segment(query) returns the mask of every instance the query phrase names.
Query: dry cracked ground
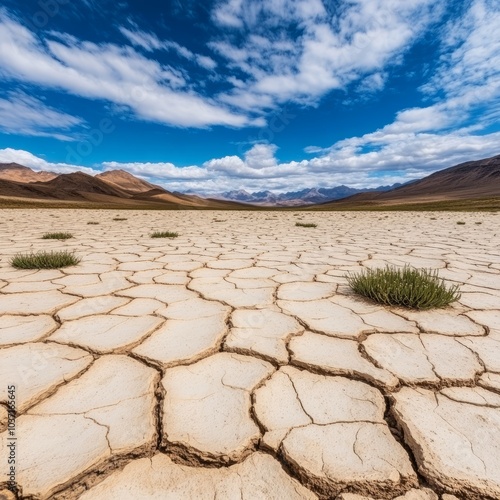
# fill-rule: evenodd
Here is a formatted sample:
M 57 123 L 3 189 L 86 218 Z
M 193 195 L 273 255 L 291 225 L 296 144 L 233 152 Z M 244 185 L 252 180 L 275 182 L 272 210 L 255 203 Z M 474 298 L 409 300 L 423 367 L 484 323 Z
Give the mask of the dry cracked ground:
M 0 221 L 0 447 L 6 457 L 7 386 L 15 384 L 18 414 L 16 421 L 18 499 L 143 499 L 272 500 L 327 499 L 468 500 L 500 498 L 500 214 L 402 213 L 182 212 L 31 210 L 2 210 Z M 428 313 L 379 306 L 354 296 L 346 284 L 345 273 L 388 263 L 438 269 L 447 282 L 462 284 L 462 298 L 451 307 Z M 83 259 L 79 265 L 61 270 L 25 271 L 12 269 L 8 260 L 17 252 L 65 248 L 73 250 Z M 75 237 L 64 242 L 41 240 L 45 231 L 70 231 Z M 178 239 L 151 239 L 148 234 L 157 230 L 179 231 Z M 1 458 L 0 489 L 8 484 L 6 458 Z M 294 227 L 297 221 L 318 223 L 318 228 Z

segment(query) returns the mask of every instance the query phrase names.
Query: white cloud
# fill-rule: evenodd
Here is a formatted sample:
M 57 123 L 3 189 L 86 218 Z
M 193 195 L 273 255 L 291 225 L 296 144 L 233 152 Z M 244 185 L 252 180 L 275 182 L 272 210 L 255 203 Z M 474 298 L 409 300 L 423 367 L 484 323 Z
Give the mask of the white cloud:
M 51 163 L 27 151 L 21 150 L 17 150 L 10 148 L 0 149 L 0 163 L 17 163 L 30 168 L 36 171 L 46 171 L 58 173 L 70 173 L 80 171 L 92 175 L 99 173 L 99 171 L 91 168 L 78 166 L 65 163 Z
M 139 118 L 177 126 L 202 127 L 213 125 L 240 127 L 252 122 L 246 116 L 229 111 L 212 100 L 198 95 L 190 88 L 182 89 L 187 85 L 181 73 L 173 68 L 163 66 L 154 60 L 148 59 L 129 47 L 121 47 L 111 44 L 100 44 L 70 40 L 66 42 L 49 40 L 43 43 L 29 30 L 0 11 L 0 75 L 49 88 L 56 89 L 87 98 L 104 100 L 130 108 Z
M 65 113 L 60 112 L 48 106 L 42 101 L 26 94 L 22 92 L 8 92 L 5 98 L 0 98 L 0 130 L 6 133 L 30 136 L 51 137 L 64 141 L 71 141 L 75 138 L 62 133 L 60 131 L 70 131 L 76 127 L 83 124 L 83 120 Z
M 162 41 L 153 33 L 148 33 L 138 29 L 134 29 L 132 30 L 124 27 L 120 27 L 119 30 L 133 45 L 144 49 L 149 52 L 156 50 L 167 50 L 174 49 L 181 57 L 195 62 L 207 70 L 213 70 L 218 65 L 211 57 L 194 53 L 185 47 L 173 41 Z
M 457 113 L 452 113 L 445 109 L 444 105 L 436 105 L 425 108 L 413 108 L 404 110 L 397 113 L 395 122 L 384 127 L 381 132 L 388 134 L 398 134 L 410 132 L 421 132 L 435 130 L 441 130 L 457 123 L 458 118 Z
M 444 30 L 442 45 L 441 63 L 430 82 L 423 86 L 423 90 L 431 95 L 440 91 L 444 92 L 451 106 L 468 106 L 474 103 L 500 96 L 500 32 L 498 28 L 500 24 L 500 11 L 497 0 L 473 0 L 464 15 L 449 22 Z
M 280 163 L 276 158 L 277 146 L 265 144 L 256 144 L 241 157 L 229 156 L 211 159 L 200 166 L 178 167 L 172 163 L 135 163 L 105 162 L 94 169 L 83 168 L 86 173 L 95 174 L 102 170 L 122 169 L 172 191 L 192 191 L 209 195 L 236 189 L 251 191 L 271 190 L 277 192 L 294 191 L 308 187 L 334 187 L 342 184 L 357 188 L 374 187 L 421 178 L 435 171 L 467 161 L 493 156 L 499 153 L 500 132 L 483 135 L 474 135 L 466 130 L 440 134 L 414 132 L 387 134 L 382 129 L 373 133 L 340 141 L 334 145 L 325 153 L 307 160 Z M 78 166 L 50 163 L 25 151 L 6 149 L 0 151 L 0 162 L 17 162 L 38 170 L 47 170 L 59 172 L 68 172 L 78 170 Z
M 122 34 L 134 45 L 142 48 L 148 51 L 158 50 L 158 49 L 162 48 L 162 44 L 156 35 L 152 33 L 148 33 L 138 30 L 131 30 L 124 27 L 120 27 L 119 29 Z
M 373 92 L 384 88 L 386 68 L 402 62 L 402 56 L 442 14 L 444 6 L 430 0 L 356 0 L 339 4 L 327 11 L 326 4 L 318 0 L 222 0 L 217 3 L 212 15 L 216 23 L 237 33 L 236 37 L 229 36 L 211 43 L 211 47 L 227 60 L 230 67 L 246 75 L 244 85 L 240 85 L 231 92 L 220 96 L 223 101 L 246 110 L 262 101 L 261 110 L 290 100 L 314 105 L 325 94 L 335 89 L 345 89 L 351 82 L 363 82 L 358 91 Z
M 344 141 L 354 146 L 384 144 L 396 146 L 411 140 L 421 143 L 423 138 L 433 137 L 440 142 L 440 148 L 449 149 L 449 159 L 453 158 L 453 148 L 457 149 L 461 158 L 462 146 L 466 148 L 471 145 L 470 153 L 474 154 L 474 144 L 481 148 L 487 144 L 487 149 L 492 155 L 497 152 L 486 139 L 479 136 L 467 136 L 467 133 L 477 132 L 497 122 L 500 115 L 500 32 L 497 28 L 500 24 L 500 12 L 496 2 L 489 0 L 473 0 L 460 18 L 449 21 L 442 31 L 443 35 L 441 53 L 437 67 L 429 82 L 420 88 L 428 98 L 434 98 L 435 103 L 426 107 L 417 107 L 403 110 L 397 113 L 395 121 L 372 134 Z M 425 132 L 429 133 L 442 134 L 443 140 L 439 140 L 439 135 L 421 135 Z M 444 140 L 450 140 L 450 148 L 445 148 Z M 466 134 L 465 145 L 460 144 L 461 138 Z M 309 147 L 306 151 L 313 152 L 319 150 Z M 475 120 L 470 124 L 471 115 Z
M 500 110 L 500 30 L 500 10 L 493 0 L 473 0 L 464 15 L 451 21 L 444 27 L 441 54 L 437 68 L 429 82 L 420 89 L 430 98 L 435 98 L 436 103 L 428 107 L 407 109 L 398 113 L 395 122 L 385 127 L 382 131 L 388 134 L 396 133 L 434 131 L 459 128 L 469 121 L 471 114 L 479 112 L 482 118 L 476 118 L 474 128 L 478 130 L 498 121 Z
M 248 167 L 252 169 L 260 169 L 276 167 L 278 163 L 275 157 L 275 154 L 277 150 L 277 146 L 273 145 L 263 144 L 256 144 L 246 153 L 245 158 L 245 162 Z
M 171 163 L 137 163 L 103 162 L 102 165 L 103 170 L 110 170 L 121 169 L 138 176 L 142 178 L 150 178 L 156 181 L 188 181 L 208 178 L 208 173 L 205 169 L 195 166 L 184 167 L 180 168 Z
M 188 60 L 196 62 L 199 65 L 208 70 L 212 70 L 216 68 L 217 64 L 211 57 L 206 56 L 194 53 L 185 47 L 175 42 L 171 41 L 165 41 L 162 46 L 166 49 L 170 49 L 174 50 L 182 57 Z

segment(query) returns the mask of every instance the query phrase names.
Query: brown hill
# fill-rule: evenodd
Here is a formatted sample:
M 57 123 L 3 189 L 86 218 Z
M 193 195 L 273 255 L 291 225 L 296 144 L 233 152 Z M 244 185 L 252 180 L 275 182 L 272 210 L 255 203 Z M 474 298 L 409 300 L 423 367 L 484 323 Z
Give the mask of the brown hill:
M 150 208 L 159 209 L 172 208 L 223 209 L 227 208 L 236 209 L 246 207 L 238 203 L 204 199 L 196 196 L 175 194 L 136 178 L 129 173 L 113 171 L 107 176 L 98 175 L 94 177 L 81 172 L 59 175 L 45 182 L 20 182 L 0 178 L 0 205 L 7 206 L 32 206 L 36 205 L 49 206 L 84 206 L 89 208 L 101 206 L 111 207 L 142 208 Z M 25 169 L 32 172 L 31 170 L 20 165 L 15 167 L 18 171 Z M 123 184 L 107 180 L 110 178 Z
M 353 196 L 321 205 L 321 208 L 340 208 L 344 206 L 367 205 L 388 205 L 424 203 L 459 200 L 488 199 L 500 197 L 500 155 L 477 161 L 466 162 L 434 173 L 422 179 L 387 192 L 376 192 L 357 194 Z
M 36 172 L 29 168 L 16 163 L 0 163 L 0 179 L 2 179 L 17 182 L 29 183 L 31 182 L 48 181 L 58 176 L 55 173 L 42 171 Z
M 157 188 L 161 189 L 160 187 L 138 178 L 128 172 L 121 170 L 113 170 L 111 171 L 107 171 L 96 175 L 95 177 L 120 188 L 124 189 L 129 192 L 136 193 L 143 193 Z
M 124 190 L 117 187 L 113 186 L 102 180 L 81 172 L 76 172 L 69 174 L 62 174 L 47 182 L 33 184 L 40 192 L 57 199 L 66 200 L 88 200 L 92 201 L 95 197 L 94 195 L 115 197 L 120 198 L 130 198 L 132 195 Z
M 0 179 L 0 197 L 19 198 L 25 198 L 42 199 L 47 197 L 44 194 L 39 192 L 36 187 L 29 183 L 21 183 L 4 179 Z
M 133 195 L 114 187 L 101 180 L 80 172 L 77 172 L 69 174 L 62 174 L 47 182 L 36 182 L 26 183 L 4 180 L 0 180 L 0 196 L 11 197 L 32 198 L 37 200 L 86 201 L 92 201 L 96 197 L 129 198 Z

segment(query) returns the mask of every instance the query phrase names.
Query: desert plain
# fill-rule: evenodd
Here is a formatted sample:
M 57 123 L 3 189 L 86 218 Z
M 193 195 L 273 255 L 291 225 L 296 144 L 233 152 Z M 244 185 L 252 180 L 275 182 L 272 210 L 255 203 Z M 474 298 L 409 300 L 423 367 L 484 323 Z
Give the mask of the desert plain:
M 7 407 L 9 386 L 15 386 L 17 417 L 15 421 L 17 498 L 35 499 L 297 500 L 301 499 L 378 500 L 473 500 L 500 499 L 500 214 L 440 212 L 147 211 L 141 210 L 0 210 L 0 489 L 4 498 L 16 498 L 8 492 Z M 447 309 L 416 311 L 377 305 L 354 295 L 346 283 L 346 273 L 388 264 L 437 269 L 448 284 L 461 284 L 461 299 Z M 17 252 L 71 249 L 82 259 L 78 265 L 59 270 L 14 270 L 9 261 Z M 74 237 L 63 242 L 40 239 L 48 231 L 68 231 Z M 178 231 L 176 239 L 152 239 L 152 231 Z M 317 223 L 315 228 L 295 227 L 296 222 Z

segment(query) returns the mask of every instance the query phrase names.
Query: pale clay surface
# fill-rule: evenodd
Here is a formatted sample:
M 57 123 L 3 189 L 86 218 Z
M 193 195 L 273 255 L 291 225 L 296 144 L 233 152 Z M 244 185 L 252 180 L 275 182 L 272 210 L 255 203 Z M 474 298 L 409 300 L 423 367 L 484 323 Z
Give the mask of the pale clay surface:
M 67 500 L 189 499 L 254 500 L 496 500 L 500 499 L 500 216 L 496 214 L 415 213 L 171 212 L 84 210 L 1 210 L 0 227 L 0 450 L 3 458 L 8 444 L 7 419 L 8 385 L 16 386 L 19 498 Z M 462 298 L 447 309 L 422 312 L 380 306 L 354 296 L 346 283 L 345 273 L 388 264 L 438 268 L 442 278 L 462 285 Z M 75 251 L 83 259 L 78 266 L 52 271 L 13 270 L 8 261 L 15 253 L 62 248 Z M 75 238 L 63 242 L 40 239 L 45 231 L 71 231 Z M 175 239 L 150 239 L 154 230 L 175 230 L 181 235 Z M 7 490 L 6 467 L 0 467 L 0 497 L 14 498 Z M 297 221 L 318 223 L 315 229 L 294 227 Z

